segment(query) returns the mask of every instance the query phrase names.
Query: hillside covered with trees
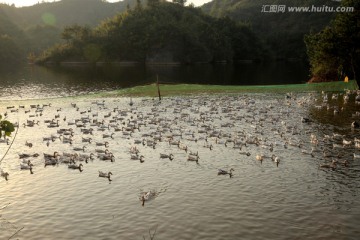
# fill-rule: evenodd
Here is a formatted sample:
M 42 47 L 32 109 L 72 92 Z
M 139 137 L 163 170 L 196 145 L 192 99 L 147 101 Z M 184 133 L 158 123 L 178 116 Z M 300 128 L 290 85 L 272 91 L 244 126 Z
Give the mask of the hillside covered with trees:
M 320 12 L 313 13 L 305 12 L 289 12 L 287 7 L 293 7 L 302 6 L 306 7 L 317 6 L 339 6 L 340 2 L 327 0 L 214 0 L 201 7 L 204 12 L 215 17 L 228 17 L 238 22 L 248 23 L 259 38 L 264 42 L 274 59 L 286 59 L 293 58 L 307 60 L 306 49 L 304 41 L 304 36 L 311 32 L 317 32 L 326 26 L 336 14 L 327 12 L 320 13 Z M 264 6 L 268 11 L 270 5 L 275 6 L 282 5 L 286 7 L 284 12 L 275 12 L 263 11 Z
M 177 0 L 168 3 L 163 0 L 128 0 L 112 3 L 102 0 L 62 0 L 55 2 L 42 2 L 29 7 L 18 8 L 14 5 L 0 4 L 0 62 L 2 66 L 29 60 L 41 62 L 82 61 L 119 61 L 192 63 L 197 62 L 236 62 L 240 60 L 287 59 L 301 59 L 310 62 L 313 80 L 335 80 L 347 75 L 351 78 L 358 76 L 359 49 L 357 44 L 359 36 L 359 0 L 345 0 L 341 1 L 317 0 L 214 0 L 200 7 L 184 6 L 187 1 Z M 330 13 L 288 12 L 287 7 L 305 6 L 340 6 L 340 4 L 347 6 L 355 6 L 356 10 L 353 14 L 345 13 Z M 281 5 L 286 7 L 285 12 L 272 13 L 263 11 L 264 6 Z
M 112 17 L 120 11 L 125 11 L 127 4 L 132 5 L 136 4 L 134 0 L 127 0 L 119 2 L 111 3 L 101 0 L 64 0 L 56 2 L 43 2 L 27 7 L 22 7 L 18 8 L 14 5 L 0 4 L 0 54 L 0 63 L 11 63 L 24 61 L 28 55 L 33 53 L 37 55 L 55 44 L 62 42 L 61 35 L 63 28 L 69 25 L 78 24 L 86 26 L 95 26 L 105 19 Z
M 7 18 L 2 8 L 0 8 L 0 63 L 3 64 L 9 62 L 14 63 L 21 62 L 24 54 L 25 49 L 21 47 L 24 43 L 23 39 L 25 38 L 23 31 Z
M 206 14 L 219 19 L 230 19 L 243 26 L 241 33 L 242 37 L 253 39 L 258 38 L 253 45 L 261 45 L 260 49 L 255 51 L 250 59 L 258 58 L 259 52 L 273 59 L 286 59 L 290 58 L 307 59 L 304 35 L 313 32 L 317 32 L 326 26 L 335 15 L 331 13 L 267 13 L 261 12 L 262 6 L 268 4 L 283 4 L 287 6 L 307 6 L 314 5 L 318 6 L 324 4 L 337 6 L 338 2 L 323 0 L 279 0 L 275 1 L 265 0 L 214 0 L 201 7 L 202 15 Z M 62 0 L 57 2 L 42 2 L 29 7 L 18 8 L 4 4 L 0 4 L 1 17 L 6 19 L 0 23 L 2 25 L 7 22 L 7 27 L 0 28 L 0 35 L 6 35 L 6 41 L 14 40 L 14 46 L 19 49 L 12 48 L 17 55 L 13 54 L 15 59 L 25 59 L 30 52 L 38 56 L 45 50 L 55 45 L 65 43 L 61 36 L 65 28 L 69 28 L 75 25 L 81 26 L 92 30 L 104 21 L 110 21 L 114 16 L 135 8 L 140 2 L 145 9 L 147 5 L 147 0 L 126 0 L 112 3 L 102 0 Z M 234 51 L 252 51 L 255 49 L 244 44 Z M 244 53 L 240 58 L 249 58 L 250 53 Z M 182 27 L 196 29 L 190 24 L 185 26 L 183 21 Z M 0 44 L 0 49 L 8 51 L 8 47 L 4 48 Z M 235 59 L 239 59 L 239 55 L 235 53 Z M 249 33 L 244 35 L 245 27 Z M 210 20 L 209 24 L 213 24 L 215 21 Z M 226 59 L 232 59 L 231 55 Z M 183 4 L 184 1 L 177 1 Z M 11 23 L 15 27 L 10 27 Z M 17 34 L 13 31 L 17 29 Z M 164 17 L 160 18 L 167 21 Z M 131 18 L 132 14 L 127 17 Z
M 265 57 L 265 52 L 260 41 L 246 25 L 237 23 L 227 18 L 215 18 L 205 14 L 198 8 L 183 6 L 183 2 L 163 2 L 152 0 L 146 6 L 139 1 L 134 8 L 128 7 L 126 12 L 118 14 L 112 18 L 104 21 L 94 29 L 86 26 L 74 25 L 66 27 L 62 33 L 62 37 L 66 42 L 55 46 L 47 51 L 40 57 L 39 62 L 84 61 L 94 62 L 99 61 L 120 61 L 184 63 L 236 61 L 246 59 L 261 59 Z
M 128 4 L 131 5 L 135 5 L 135 0 L 128 0 L 111 3 L 103 0 L 63 0 L 59 1 L 38 3 L 32 6 L 18 8 L 14 5 L 10 6 L 5 4 L 0 5 L 4 12 L 14 24 L 24 29 L 38 25 L 51 25 L 59 28 L 76 23 L 80 25 L 95 26 L 105 19 L 113 16 L 119 12 L 125 11 Z

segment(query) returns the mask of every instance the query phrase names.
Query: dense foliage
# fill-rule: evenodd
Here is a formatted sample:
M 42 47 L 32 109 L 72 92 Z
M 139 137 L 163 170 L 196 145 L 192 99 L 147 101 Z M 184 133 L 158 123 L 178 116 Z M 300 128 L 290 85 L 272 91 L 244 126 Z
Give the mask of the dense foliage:
M 204 12 L 216 17 L 222 17 L 227 16 L 238 22 L 246 22 L 250 24 L 251 28 L 260 39 L 264 41 L 274 59 L 283 59 L 291 58 L 306 59 L 306 47 L 303 40 L 305 34 L 309 34 L 310 30 L 315 31 L 319 31 L 329 23 L 335 14 L 329 12 L 321 13 L 297 12 L 289 12 L 288 7 L 299 7 L 324 6 L 338 6 L 339 2 L 327 0 L 235 0 L 214 0 L 201 7 Z M 282 5 L 286 7 L 284 12 L 269 12 L 270 5 L 275 6 Z
M 13 63 L 29 60 L 48 61 L 58 62 L 63 61 L 116 61 L 179 62 L 183 63 L 202 62 L 233 61 L 248 59 L 262 59 L 268 57 L 279 59 L 298 58 L 305 59 L 309 58 L 312 74 L 320 79 L 335 80 L 347 75 L 351 78 L 358 76 L 359 50 L 357 46 L 359 30 L 358 9 L 354 14 L 344 13 L 339 15 L 331 22 L 336 13 L 297 13 L 285 11 L 284 13 L 262 13 L 263 6 L 275 5 L 296 6 L 339 6 L 339 1 L 320 0 L 213 0 L 200 8 L 184 7 L 186 0 L 174 0 L 170 3 L 163 0 L 126 0 L 114 3 L 110 3 L 105 0 L 63 0 L 54 2 L 42 2 L 30 7 L 17 8 L 13 5 L 0 4 L 0 68 Z M 344 0 L 340 3 L 347 6 L 359 6 L 359 0 Z M 306 38 L 306 46 L 303 39 L 306 34 L 310 34 Z
M 13 63 L 20 62 L 22 59 L 23 55 L 21 51 L 15 42 L 10 36 L 6 35 L 0 35 L 0 64 L 4 64 L 9 65 L 6 63 Z
M 348 6 L 356 8 L 354 12 L 346 13 L 339 13 L 331 24 L 325 28 L 320 32 L 311 34 L 305 37 L 307 46 L 312 75 L 314 81 L 325 81 L 343 79 L 346 75 L 352 79 L 358 79 L 359 74 L 360 50 L 360 15 L 359 11 L 360 7 L 360 0 L 342 0 L 342 6 Z
M 14 126 L 10 121 L 3 119 L 2 120 L 2 115 L 0 115 L 0 139 L 1 137 L 10 136 L 12 132 L 14 132 L 15 128 L 14 130 Z
M 54 2 L 42 2 L 29 7 L 24 7 L 18 8 L 14 5 L 0 4 L 0 65 L 11 64 L 26 61 L 26 57 L 37 55 L 46 49 L 57 44 L 62 43 L 61 34 L 65 26 L 71 25 L 76 23 L 91 26 L 95 26 L 105 19 L 114 16 L 117 12 L 126 10 L 126 6 L 130 1 L 130 6 L 134 0 L 127 0 L 115 3 L 111 3 L 101 0 L 63 0 Z
M 67 43 L 57 45 L 46 52 L 41 58 L 41 62 L 51 61 L 56 62 L 67 60 L 82 60 L 94 62 L 101 60 L 108 61 L 168 62 L 177 62 L 184 63 L 230 61 L 244 59 L 259 59 L 263 57 L 264 53 L 261 43 L 252 31 L 247 26 L 236 23 L 228 18 L 215 18 L 205 14 L 199 9 L 192 7 L 184 7 L 182 3 L 174 3 L 155 1 L 148 1 L 148 6 L 142 6 L 140 1 L 132 10 L 129 7 L 127 11 L 103 22 L 95 28 L 91 28 L 77 25 L 68 26 L 63 30 L 62 37 Z
M 25 37 L 19 28 L 6 18 L 6 16 L 0 7 L 0 64 L 5 65 L 3 64 L 18 62 L 22 60 L 23 56 L 23 49 L 19 46 L 21 46 L 22 41 L 20 41 L 21 37 Z

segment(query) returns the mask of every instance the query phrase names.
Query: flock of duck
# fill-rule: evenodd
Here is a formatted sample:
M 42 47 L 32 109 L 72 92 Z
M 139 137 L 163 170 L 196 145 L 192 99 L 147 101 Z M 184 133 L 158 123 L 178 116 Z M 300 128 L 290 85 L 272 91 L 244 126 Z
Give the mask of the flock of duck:
M 127 148 L 128 160 L 144 163 L 147 157 L 143 150 L 147 149 L 147 154 L 161 145 L 160 159 L 187 161 L 200 165 L 203 157 L 211 158 L 210 152 L 220 148 L 229 151 L 234 158 L 245 158 L 263 164 L 268 158 L 277 168 L 283 161 L 284 151 L 298 152 L 302 156 L 319 160 L 319 168 L 335 170 L 340 167 L 349 167 L 354 159 L 360 158 L 356 151 L 360 146 L 360 138 L 350 139 L 345 135 L 334 132 L 322 135 L 314 129 L 313 123 L 319 121 L 318 116 L 334 117 L 341 115 L 348 106 L 350 101 L 354 101 L 350 116 L 345 128 L 355 130 L 360 126 L 356 120 L 360 115 L 356 107 L 360 100 L 360 92 L 349 91 L 344 93 L 298 94 L 280 94 L 270 100 L 267 105 L 258 106 L 257 99 L 265 98 L 267 95 L 250 95 L 206 96 L 165 98 L 161 101 L 146 98 L 119 104 L 116 99 L 103 99 L 91 102 L 70 103 L 59 106 L 55 104 L 34 104 L 27 106 L 7 106 L 3 115 L 16 124 L 19 129 L 17 134 L 21 134 L 21 128 L 30 128 L 35 132 L 37 128 L 45 134 L 39 139 L 29 137 L 22 143 L 27 152 L 18 152 L 20 170 L 26 170 L 33 174 L 36 170 L 33 161 L 43 156 L 44 166 L 64 165 L 71 170 L 84 171 L 90 162 L 95 160 L 115 163 L 117 156 L 109 150 L 115 144 Z M 232 178 L 236 169 L 230 166 L 218 166 L 217 175 L 227 175 Z M 148 190 L 139 197 L 142 205 L 157 194 Z M 55 152 L 29 153 L 34 145 L 41 145 L 43 149 L 55 149 Z M 111 181 L 112 172 L 104 169 L 98 171 L 98 177 L 105 178 Z M 12 138 L 1 139 L 2 149 L 11 144 Z M 0 174 L 5 180 L 9 180 L 9 173 L 0 167 Z M 20 116 L 25 117 L 24 122 L 15 122 Z M 182 160 L 175 157 L 183 155 L 188 156 Z M 352 159 L 345 153 L 352 150 Z

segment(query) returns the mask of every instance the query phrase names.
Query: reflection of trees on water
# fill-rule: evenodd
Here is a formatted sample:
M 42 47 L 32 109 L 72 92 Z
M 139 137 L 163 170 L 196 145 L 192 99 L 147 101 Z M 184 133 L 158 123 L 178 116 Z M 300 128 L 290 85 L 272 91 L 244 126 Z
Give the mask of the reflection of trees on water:
M 69 63 L 58 66 L 52 66 L 42 67 L 34 65 L 17 66 L 16 71 L 0 71 L 0 89 L 2 92 L 2 98 L 21 98 L 25 99 L 70 96 L 85 94 L 103 91 L 108 91 L 156 82 L 158 77 L 160 83 L 177 83 L 200 84 L 231 85 L 263 85 L 293 83 L 304 83 L 307 79 L 308 71 L 307 67 L 300 63 L 290 63 L 281 62 L 277 63 L 258 64 L 254 63 L 232 64 L 210 64 L 188 65 L 156 65 L 107 63 L 96 65 L 92 65 L 80 63 Z

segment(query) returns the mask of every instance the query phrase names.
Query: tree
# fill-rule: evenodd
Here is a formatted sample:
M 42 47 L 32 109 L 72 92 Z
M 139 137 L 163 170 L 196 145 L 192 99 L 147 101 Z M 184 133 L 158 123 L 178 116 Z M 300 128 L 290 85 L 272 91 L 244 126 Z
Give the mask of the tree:
M 148 6 L 153 6 L 161 2 L 159 1 L 161 0 L 148 0 L 147 2 Z
M 322 31 L 318 33 L 310 35 L 305 37 L 305 41 L 307 45 L 307 51 L 311 68 L 310 70 L 313 76 L 313 81 L 324 81 L 337 80 L 338 76 L 338 68 L 341 69 L 341 62 L 338 56 L 336 44 L 341 44 L 337 38 L 332 28 L 328 27 Z
M 27 53 L 32 52 L 33 52 L 37 55 L 43 51 L 44 49 L 48 48 L 56 43 L 61 41 L 60 37 L 61 35 L 61 30 L 58 28 L 53 26 L 47 25 L 36 25 L 26 30 L 25 33 L 27 35 L 28 39 L 26 43 L 26 49 Z
M 353 79 L 357 79 L 359 75 L 360 48 L 359 44 L 360 40 L 360 0 L 342 0 L 342 7 L 353 7 L 355 11 L 351 12 L 344 12 L 337 15 L 333 25 L 336 34 L 341 43 L 338 47 L 339 55 L 341 59 L 343 66 L 343 72 Z
M 138 7 L 130 11 L 118 14 L 112 18 L 105 20 L 95 29 L 83 29 L 79 26 L 71 26 L 64 28 L 63 39 L 67 40 L 68 44 L 61 44 L 48 50 L 46 55 L 39 59 L 39 63 L 48 61 L 57 62 L 70 60 L 91 61 L 126 61 L 149 62 L 173 62 L 184 63 L 229 61 L 244 59 L 262 59 L 263 51 L 260 42 L 247 25 L 237 24 L 229 18 L 218 19 L 202 13 L 201 9 L 190 7 L 185 7 L 178 4 L 153 0 L 154 5 L 142 8 Z
M 343 0 L 341 7 L 354 7 L 354 12 L 347 12 L 339 13 L 331 24 L 319 33 L 312 34 L 305 36 L 305 42 L 307 47 L 307 51 L 311 68 L 311 72 L 314 80 L 323 81 L 342 79 L 345 75 L 357 80 L 359 73 L 359 63 L 360 47 L 358 43 L 360 42 L 360 15 L 359 11 L 360 5 L 360 1 L 356 0 Z
M 3 64 L 8 65 L 21 62 L 23 59 L 22 51 L 21 50 L 18 46 L 13 38 L 5 34 L 3 35 L 0 34 L 0 63 Z
M 66 40 L 69 44 L 70 42 L 73 43 L 83 42 L 89 39 L 91 33 L 91 29 L 89 27 L 85 27 L 74 24 L 75 25 L 65 27 L 62 33 L 62 39 Z
M 142 9 L 142 5 L 141 0 L 136 0 L 136 4 L 135 9 L 139 10 Z
M 183 6 L 186 4 L 187 0 L 174 0 L 171 2 L 179 4 Z

